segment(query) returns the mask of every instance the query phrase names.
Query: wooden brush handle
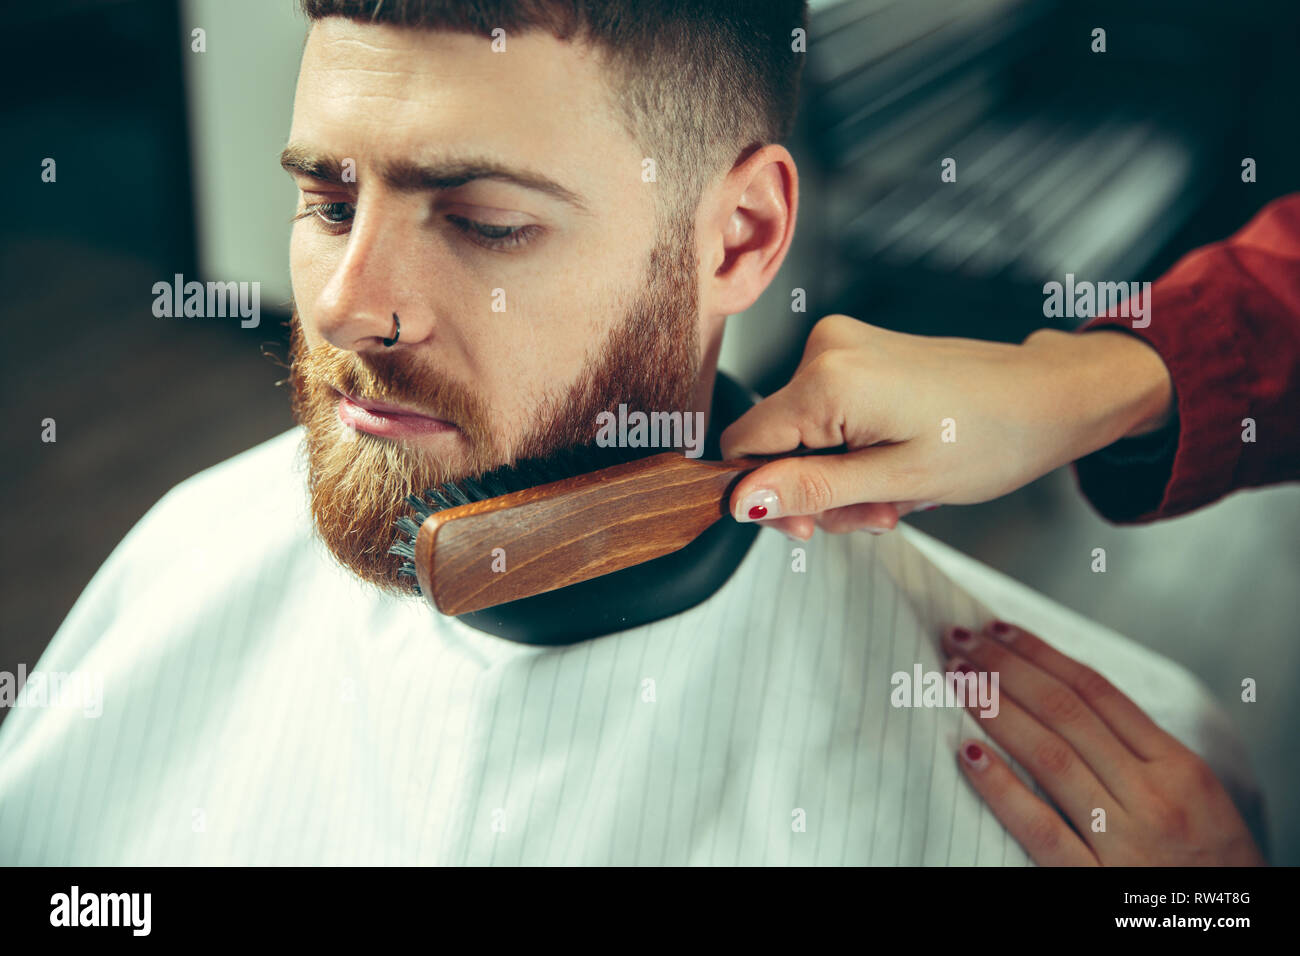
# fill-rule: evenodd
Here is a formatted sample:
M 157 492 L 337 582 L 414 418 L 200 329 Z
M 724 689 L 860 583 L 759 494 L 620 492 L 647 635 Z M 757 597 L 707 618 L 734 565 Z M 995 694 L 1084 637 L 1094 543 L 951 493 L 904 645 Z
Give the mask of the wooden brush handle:
M 743 474 L 772 459 L 760 458 L 713 462 L 687 458 L 677 452 L 667 452 L 633 462 L 437 512 L 423 522 L 416 540 L 415 561 L 421 591 L 443 614 L 458 615 L 560 588 L 668 554 L 683 548 L 726 513 L 724 504 L 733 485 Z

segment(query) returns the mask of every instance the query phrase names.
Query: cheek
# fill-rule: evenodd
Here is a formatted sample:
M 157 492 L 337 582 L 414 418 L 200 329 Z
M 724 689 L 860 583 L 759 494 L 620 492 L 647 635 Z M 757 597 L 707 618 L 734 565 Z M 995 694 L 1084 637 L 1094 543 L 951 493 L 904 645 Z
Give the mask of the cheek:
M 315 305 L 329 278 L 329 261 L 325 252 L 304 229 L 296 227 L 291 231 L 289 257 L 291 289 L 294 302 L 308 345 L 313 347 L 321 342 L 321 337 L 315 334 L 312 318 L 315 313 Z
M 308 249 L 308 244 L 300 229 L 296 226 L 291 230 L 289 256 L 291 287 L 294 300 L 300 311 L 309 306 L 319 291 L 319 286 L 315 283 L 312 271 L 313 261 Z
M 616 300 L 603 289 L 584 288 L 580 282 L 560 288 L 538 302 L 530 315 L 522 316 L 508 326 L 509 332 L 502 338 L 502 345 L 519 378 L 544 381 L 557 387 L 566 387 L 577 378 L 606 340 L 612 327 L 622 318 L 616 307 Z
M 530 292 L 528 308 L 491 316 L 488 324 L 478 325 L 474 339 L 467 343 L 474 353 L 475 386 L 490 405 L 498 428 L 513 440 L 532 430 L 540 421 L 544 400 L 562 401 L 606 340 L 611 325 L 622 316 L 615 311 L 614 298 L 602 290 L 579 296 L 567 288 L 541 298 Z

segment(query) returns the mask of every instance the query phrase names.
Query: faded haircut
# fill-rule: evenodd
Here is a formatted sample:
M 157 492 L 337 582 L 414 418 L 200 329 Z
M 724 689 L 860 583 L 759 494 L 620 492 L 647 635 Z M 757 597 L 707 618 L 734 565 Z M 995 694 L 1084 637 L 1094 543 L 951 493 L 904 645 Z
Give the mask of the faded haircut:
M 657 207 L 661 225 L 693 214 L 705 187 L 756 147 L 785 140 L 793 128 L 803 54 L 794 50 L 794 29 L 806 29 L 806 0 L 300 0 L 301 9 L 311 21 L 337 15 L 358 21 L 483 35 L 486 43 L 498 27 L 510 34 L 544 29 L 559 39 L 590 43 L 610 71 L 610 90 L 628 132 L 655 164 L 660 191 Z

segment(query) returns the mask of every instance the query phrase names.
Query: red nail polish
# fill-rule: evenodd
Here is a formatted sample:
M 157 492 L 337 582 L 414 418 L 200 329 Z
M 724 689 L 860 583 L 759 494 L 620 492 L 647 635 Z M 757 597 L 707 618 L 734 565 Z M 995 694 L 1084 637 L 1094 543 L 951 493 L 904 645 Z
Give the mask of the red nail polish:
M 973 763 L 979 761 L 983 755 L 982 749 L 976 744 L 972 743 L 967 745 L 965 753 L 968 760 Z
M 971 632 L 965 628 L 960 627 L 952 629 L 952 637 L 954 641 L 961 643 L 968 641 L 972 636 Z
M 1001 621 L 994 621 L 991 627 L 992 632 L 996 635 L 1002 636 L 1010 632 L 1011 626 Z
M 767 508 L 762 506 L 755 506 L 749 510 L 748 515 L 751 520 L 757 520 L 761 519 L 767 515 Z

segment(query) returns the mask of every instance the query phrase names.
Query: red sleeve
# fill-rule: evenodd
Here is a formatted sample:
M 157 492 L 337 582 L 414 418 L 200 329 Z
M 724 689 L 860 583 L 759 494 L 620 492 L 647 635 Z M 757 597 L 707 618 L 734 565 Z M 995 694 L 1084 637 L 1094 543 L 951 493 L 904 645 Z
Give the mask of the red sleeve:
M 1133 319 L 1112 314 L 1092 320 L 1079 331 L 1116 327 L 1146 340 L 1162 357 L 1173 380 L 1178 416 L 1176 452 L 1163 468 L 1130 468 L 1105 455 L 1091 455 L 1074 465 L 1081 491 L 1103 516 L 1114 522 L 1143 522 L 1179 515 L 1214 501 L 1235 490 L 1300 478 L 1300 193 L 1273 201 L 1233 237 L 1190 252 L 1150 288 L 1146 328 L 1133 328 Z M 1247 441 L 1247 418 L 1254 421 L 1254 442 Z

